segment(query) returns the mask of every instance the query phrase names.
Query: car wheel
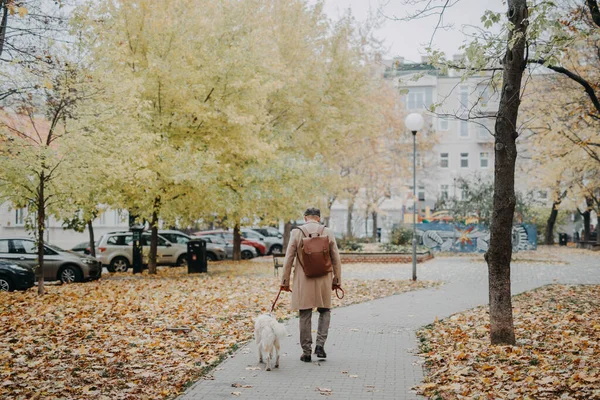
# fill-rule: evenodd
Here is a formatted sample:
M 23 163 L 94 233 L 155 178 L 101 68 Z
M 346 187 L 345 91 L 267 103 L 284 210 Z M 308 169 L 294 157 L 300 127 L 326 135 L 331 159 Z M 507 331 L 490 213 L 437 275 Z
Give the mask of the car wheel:
M 245 250 L 241 252 L 241 258 L 245 260 L 248 259 L 252 259 L 253 257 L 253 256 L 252 252 L 248 250 Z
M 187 254 L 183 254 L 178 257 L 178 258 L 176 266 L 181 267 L 185 267 L 188 265 L 187 258 Z
M 68 283 L 79 282 L 82 280 L 82 276 L 81 271 L 77 267 L 69 265 L 64 267 L 60 269 L 59 273 L 58 278 L 62 283 Z
M 282 253 L 282 246 L 277 244 L 271 247 L 270 252 L 272 254 L 278 254 Z
M 206 254 L 207 261 L 211 261 L 212 262 L 217 261 L 217 257 L 214 253 L 208 252 Z
M 12 283 L 12 282 L 8 277 L 0 276 L 0 292 L 6 292 L 11 291 L 13 290 Z
M 111 261 L 110 265 L 114 270 L 114 272 L 125 272 L 129 269 L 130 265 L 129 261 L 124 257 L 116 257 Z
M 106 265 L 107 270 L 112 273 L 116 272 L 115 271 L 115 269 L 112 265 L 108 265 L 107 267 Z

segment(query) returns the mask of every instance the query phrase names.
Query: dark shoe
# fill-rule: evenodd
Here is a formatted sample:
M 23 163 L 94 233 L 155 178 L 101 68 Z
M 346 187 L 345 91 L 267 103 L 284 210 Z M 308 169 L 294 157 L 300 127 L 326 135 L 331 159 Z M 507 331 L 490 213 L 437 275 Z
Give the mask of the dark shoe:
M 311 356 L 312 355 L 308 354 L 309 355 L 303 354 L 300 358 L 301 361 L 306 362 L 311 362 Z
M 318 344 L 315 348 L 315 353 L 318 358 L 327 358 L 327 356 L 324 350 L 324 347 L 319 345 Z

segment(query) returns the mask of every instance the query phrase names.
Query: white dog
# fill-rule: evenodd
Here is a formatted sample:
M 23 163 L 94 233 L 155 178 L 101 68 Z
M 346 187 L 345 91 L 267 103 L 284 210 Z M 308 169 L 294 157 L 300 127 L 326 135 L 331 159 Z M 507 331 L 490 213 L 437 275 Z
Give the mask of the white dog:
M 274 350 L 276 355 L 274 368 L 279 368 L 279 360 L 280 342 L 287 334 L 285 327 L 269 314 L 263 314 L 258 317 L 255 322 L 255 329 L 254 334 L 259 353 L 259 362 L 263 363 L 263 350 L 266 354 L 266 371 L 271 371 L 271 360 Z

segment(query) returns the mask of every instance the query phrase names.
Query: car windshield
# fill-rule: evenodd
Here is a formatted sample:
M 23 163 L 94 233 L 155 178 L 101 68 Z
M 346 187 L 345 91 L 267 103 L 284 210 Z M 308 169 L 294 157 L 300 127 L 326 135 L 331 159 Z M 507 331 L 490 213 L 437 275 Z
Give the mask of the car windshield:
M 205 237 L 205 238 L 210 239 L 210 242 L 216 244 L 226 244 L 226 241 L 221 238 L 214 236 L 210 235 L 206 235 L 202 237 L 201 238 L 201 239 Z
M 65 250 L 55 245 L 49 244 L 46 243 L 45 246 L 55 251 L 60 252 L 65 252 Z
M 270 236 L 277 237 L 281 235 L 281 233 L 278 229 L 269 227 L 271 228 L 265 228 L 267 234 Z

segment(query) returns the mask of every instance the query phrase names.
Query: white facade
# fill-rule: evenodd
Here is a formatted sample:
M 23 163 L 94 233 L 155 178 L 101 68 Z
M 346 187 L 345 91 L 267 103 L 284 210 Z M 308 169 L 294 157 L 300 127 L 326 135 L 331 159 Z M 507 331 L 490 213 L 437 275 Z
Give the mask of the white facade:
M 28 218 L 35 223 L 35 215 L 29 215 L 26 209 L 16 209 L 5 203 L 0 206 L 0 237 L 33 236 L 32 232 L 27 231 L 26 226 Z M 70 229 L 64 229 L 62 222 L 52 217 L 47 219 L 46 228 L 45 240 L 49 243 L 53 244 L 65 249 L 70 249 L 75 245 L 89 240 L 89 233 L 87 229 L 84 232 L 80 233 Z M 98 217 L 93 223 L 94 232 L 96 240 L 105 233 L 117 230 L 129 230 L 127 211 L 107 210 Z
M 492 134 L 495 121 L 492 116 L 498 109 L 499 93 L 495 93 L 489 88 L 490 75 L 474 77 L 462 82 L 458 73 L 442 74 L 427 64 L 404 64 L 402 59 L 386 62 L 385 78 L 392 80 L 403 96 L 406 113 L 418 112 L 424 116 L 426 123 L 425 133 L 417 134 L 417 140 L 430 140 L 435 143 L 429 155 L 417 155 L 418 212 L 421 218 L 429 218 L 439 199 L 455 197 L 461 198 L 460 190 L 457 186 L 457 178 L 469 179 L 476 175 L 493 179 L 494 151 L 494 138 Z M 382 241 L 386 238 L 392 225 L 402 222 L 412 222 L 412 179 L 394 185 L 397 189 L 392 198 L 384 201 L 378 216 L 378 227 L 382 228 Z M 372 222 L 368 220 L 358 200 L 353 215 L 353 234 L 359 237 L 372 235 Z M 345 203 L 336 202 L 332 208 L 330 225 L 339 234 L 347 234 L 347 208 Z M 431 105 L 436 105 L 435 109 L 431 111 Z

